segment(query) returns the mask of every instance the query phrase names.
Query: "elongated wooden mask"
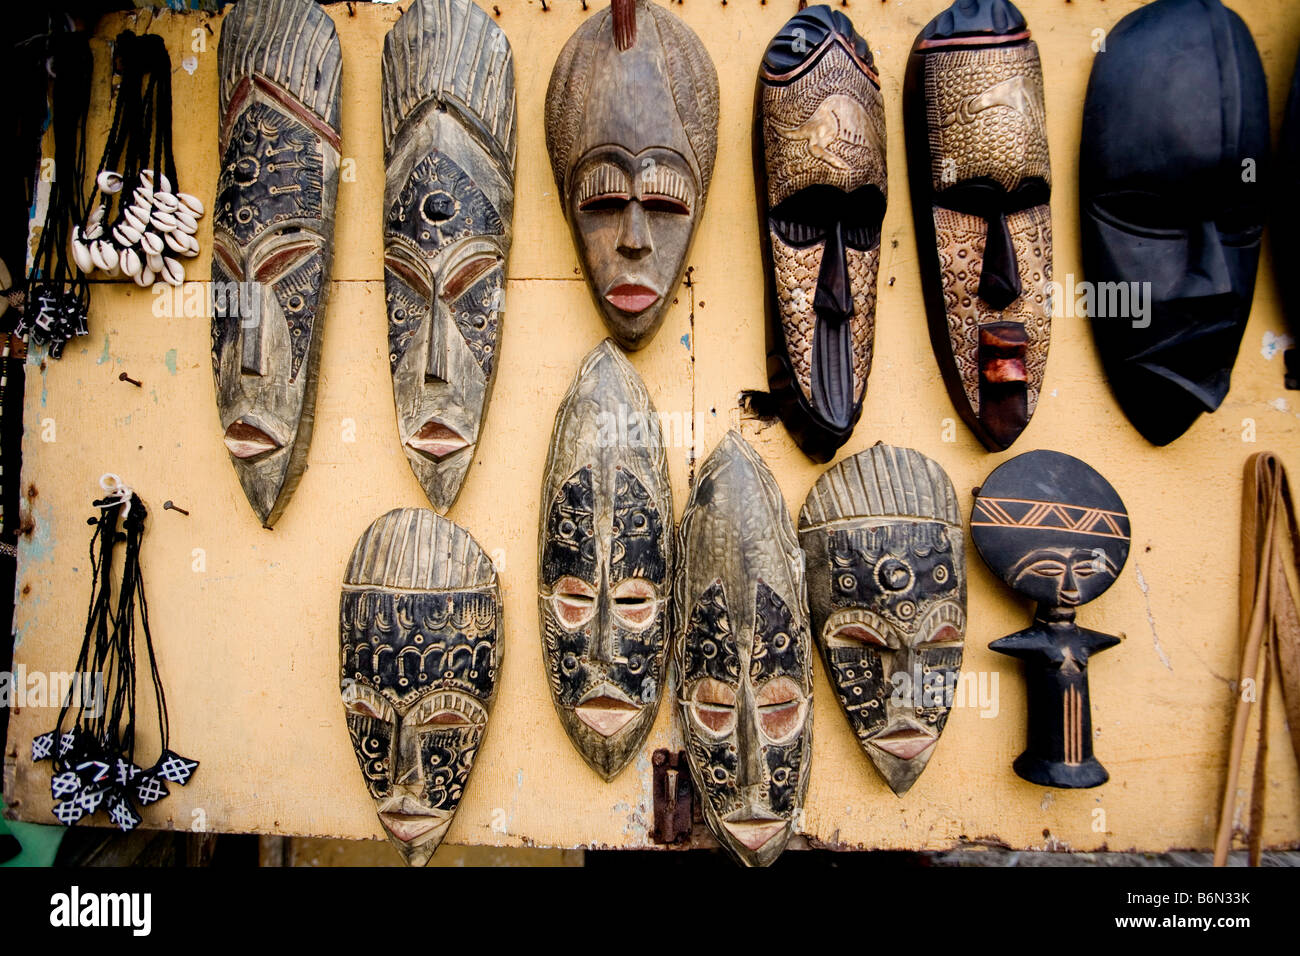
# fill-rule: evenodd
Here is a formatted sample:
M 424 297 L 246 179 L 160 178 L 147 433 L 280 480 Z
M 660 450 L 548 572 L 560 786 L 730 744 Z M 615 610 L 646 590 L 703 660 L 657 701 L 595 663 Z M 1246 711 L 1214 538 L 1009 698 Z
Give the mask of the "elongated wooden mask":
M 212 357 L 219 412 L 225 443 L 247 498 L 264 526 L 271 527 L 283 512 L 305 468 L 313 427 L 317 378 L 332 259 L 332 242 L 339 167 L 340 49 L 333 23 L 318 5 L 308 0 L 242 0 L 224 19 L 219 47 L 221 167 L 214 206 Z
M 409 865 L 424 866 L 444 838 L 461 800 L 483 737 L 495 694 L 502 657 L 502 607 L 494 565 L 466 530 L 426 509 L 396 509 L 377 519 L 357 541 L 347 568 L 340 601 L 341 689 L 348 729 L 365 783 L 375 803 L 384 832 Z
M 1052 239 L 1049 202 L 1050 178 L 1041 65 L 1024 17 L 1009 0 L 958 0 L 921 30 L 909 57 L 904 90 L 904 104 L 909 176 L 924 296 L 932 344 L 952 401 L 961 416 L 990 451 L 1008 448 L 1027 425 L 1038 401 L 1048 354 L 1051 314 Z
M 613 0 L 612 5 L 587 19 L 563 47 L 552 73 L 546 99 L 546 136 L 554 177 L 587 281 L 611 335 L 625 348 L 638 349 L 647 344 L 661 325 L 682 278 L 691 241 L 703 212 L 717 147 L 718 85 L 715 67 L 697 35 L 675 15 L 651 0 Z
M 812 624 L 831 683 L 861 747 L 896 794 L 906 793 L 925 768 L 948 719 L 962 663 L 966 615 L 966 576 L 964 536 L 956 495 L 941 466 L 915 450 L 878 445 L 834 465 L 817 480 L 800 513 L 799 536 L 807 558 L 808 593 Z
M 823 5 L 805 9 L 789 21 L 769 44 L 759 73 L 755 123 L 755 168 L 767 281 L 769 386 L 786 427 L 808 456 L 826 462 L 849 437 L 860 415 L 872 358 L 881 227 L 887 196 L 885 119 L 878 79 L 867 44 L 844 14 Z
M 384 206 L 386 298 L 389 322 L 389 355 L 400 440 L 410 465 L 436 510 L 446 511 L 456 499 L 479 442 L 496 373 L 502 332 L 507 258 L 511 247 L 516 143 L 516 110 L 513 56 L 503 31 L 471 0 L 415 0 L 390 31 L 384 43 L 382 116 L 386 169 Z
M 672 624 L 670 593 L 673 558 L 673 506 L 658 416 L 639 376 L 610 339 L 588 354 L 557 412 L 543 485 L 539 537 L 539 609 L 548 682 L 558 715 L 571 740 L 588 764 L 606 779 L 613 779 L 638 752 L 655 719 L 664 685 L 665 658 Z
M 682 517 L 674 597 L 681 631 L 674 653 L 679 711 L 687 741 L 689 765 L 710 829 L 737 861 L 748 866 L 767 866 L 780 855 L 791 835 L 807 789 L 811 757 L 812 668 L 803 557 L 778 485 L 762 460 L 737 432 L 729 431 L 702 466 Z

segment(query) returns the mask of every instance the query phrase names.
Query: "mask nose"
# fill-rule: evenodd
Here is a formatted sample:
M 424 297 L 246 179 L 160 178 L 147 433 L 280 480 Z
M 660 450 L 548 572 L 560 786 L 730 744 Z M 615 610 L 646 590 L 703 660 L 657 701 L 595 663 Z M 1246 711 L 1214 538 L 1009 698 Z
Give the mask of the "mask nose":
M 267 322 L 260 294 L 255 291 L 239 297 L 238 315 L 240 326 L 241 348 L 241 372 L 246 375 L 262 377 L 266 376 L 265 354 L 268 350 L 265 345 Z M 261 288 L 250 284 L 248 288 Z
M 1230 293 L 1234 287 L 1216 224 L 1211 221 L 1199 223 L 1199 229 L 1193 230 L 1189 236 L 1189 266 L 1183 278 L 1170 293 L 1173 299 L 1201 298 Z
M 1022 293 L 1021 279 L 1013 243 L 1005 215 L 998 212 L 995 218 L 989 219 L 978 291 L 978 295 L 993 309 L 1000 312 L 1010 306 Z
M 592 619 L 591 654 L 592 659 L 606 665 L 613 665 L 615 656 L 612 635 L 610 606 L 611 597 L 606 572 L 602 569 L 600 582 L 595 599 L 595 612 Z
M 424 380 L 426 384 L 446 382 L 448 373 L 448 325 L 450 318 L 441 302 L 435 298 L 433 303 L 429 320 L 429 329 Z
M 758 713 L 751 688 L 744 687 L 738 703 L 739 711 L 737 715 L 737 741 L 739 752 L 737 783 L 742 792 L 761 786 L 764 780 L 761 736 L 758 725 Z
M 650 254 L 653 250 L 652 240 L 646 213 L 641 203 L 636 200 L 630 200 L 621 212 L 617 240 L 617 249 L 620 254 L 630 259 L 640 259 Z
M 845 247 L 839 222 L 828 235 L 824 246 L 814 300 L 814 306 L 819 318 L 849 319 L 853 312 L 853 300 Z

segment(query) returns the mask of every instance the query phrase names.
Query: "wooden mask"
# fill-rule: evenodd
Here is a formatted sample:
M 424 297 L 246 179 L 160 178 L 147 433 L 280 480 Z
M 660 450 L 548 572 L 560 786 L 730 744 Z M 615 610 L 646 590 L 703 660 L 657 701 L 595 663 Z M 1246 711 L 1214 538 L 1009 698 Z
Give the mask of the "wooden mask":
M 611 335 L 627 350 L 646 346 L 661 324 L 684 273 L 688 251 L 703 211 L 717 146 L 718 84 L 714 66 L 698 36 L 677 17 L 651 0 L 613 0 L 612 5 L 588 18 L 563 47 L 551 75 L 546 102 L 546 137 L 555 181 L 587 281 Z
M 872 358 L 881 225 L 886 205 L 886 139 L 883 103 L 870 49 L 845 15 L 820 4 L 800 12 L 785 25 L 769 45 L 761 65 L 755 103 L 755 172 L 765 264 L 769 386 L 787 429 L 808 456 L 826 462 L 849 437 L 860 415 Z
M 809 779 L 812 748 L 812 677 L 803 556 L 777 483 L 757 453 L 735 430 L 728 432 L 701 467 L 682 517 L 674 597 L 681 631 L 674 654 L 679 711 L 687 742 L 689 767 L 710 829 L 737 861 L 748 866 L 767 866 L 780 855 L 797 825 Z
M 497 368 L 503 317 L 507 258 L 511 246 L 516 142 L 516 107 L 512 52 L 503 32 L 472 0 L 416 0 L 394 25 L 384 42 L 382 115 L 386 169 L 384 206 L 386 298 L 389 322 L 389 357 L 400 438 L 409 463 L 434 508 L 445 512 L 456 499 L 477 448 Z
M 409 865 L 424 866 L 443 839 L 460 802 L 486 728 L 502 661 L 502 608 L 495 569 L 476 541 L 463 528 L 426 509 L 395 509 L 376 520 L 359 539 L 347 567 L 340 604 L 341 690 L 349 733 L 364 779 L 387 837 Z
M 1022 15 L 1008 0 L 958 0 L 921 30 L 909 57 L 904 90 L 904 110 L 910 185 L 924 297 L 932 344 L 954 407 L 987 449 L 1001 451 L 1012 444 L 1031 419 L 1040 394 L 1050 341 L 1052 257 L 1049 165 L 1042 76 L 1038 52 Z
M 1270 231 L 1275 262 L 1286 263 L 1300 261 L 1300 232 L 1292 225 L 1300 219 L 1300 55 L 1294 69 L 1279 141 L 1277 199 L 1274 205 L 1273 226 Z M 1300 340 L 1300 284 L 1293 282 L 1284 270 L 1277 269 L 1278 288 L 1284 312 L 1293 340 Z M 1300 390 L 1300 347 L 1293 345 L 1284 352 L 1286 388 Z
M 539 536 L 539 610 L 548 683 L 561 723 L 586 762 L 607 781 L 617 775 L 638 752 L 655 719 L 664 684 L 665 657 L 672 625 L 670 593 L 673 558 L 673 505 L 658 417 L 639 375 L 608 338 L 588 354 L 557 412 L 543 484 Z
M 811 489 L 800 515 L 799 536 L 807 558 L 808 596 L 813 627 L 831 683 L 861 747 L 896 794 L 905 794 L 926 767 L 948 718 L 962 663 L 966 617 L 966 576 L 964 534 L 956 497 L 947 475 L 939 465 L 915 450 L 878 445 L 828 468 Z
M 212 356 L 218 407 L 225 443 L 248 500 L 265 527 L 271 527 L 283 512 L 304 471 L 312 434 L 318 370 L 332 256 L 332 241 L 339 168 L 340 48 L 332 21 L 317 4 L 306 0 L 243 0 L 224 18 L 219 46 L 221 167 L 214 206 L 212 276 Z
M 1271 147 L 1266 79 L 1251 33 L 1239 17 L 1216 0 L 1157 0 L 1124 17 L 1106 37 L 1106 51 L 1095 57 L 1085 98 L 1080 150 L 1080 212 L 1084 274 L 1096 293 L 1087 314 L 1114 395 L 1131 423 L 1153 444 L 1166 445 L 1182 435 L 1202 413 L 1217 410 L 1229 390 L 1231 373 L 1250 311 L 1268 202 L 1267 170 Z
M 1093 754 L 1087 667 L 1091 656 L 1119 643 L 1118 637 L 1077 627 L 1074 609 L 1099 597 L 1113 584 L 1128 556 L 1131 528 L 1125 507 L 1113 487 L 1086 463 L 1063 453 L 1041 450 L 1020 455 L 999 466 L 976 492 L 971 518 L 971 537 L 982 558 L 992 571 L 1019 594 L 1038 602 L 1034 622 L 1029 628 L 993 642 L 989 648 L 1022 660 L 1028 707 L 1028 746 L 1012 765 L 1019 776 L 1036 784 L 1064 788 L 1089 788 L 1105 783 L 1109 776 Z

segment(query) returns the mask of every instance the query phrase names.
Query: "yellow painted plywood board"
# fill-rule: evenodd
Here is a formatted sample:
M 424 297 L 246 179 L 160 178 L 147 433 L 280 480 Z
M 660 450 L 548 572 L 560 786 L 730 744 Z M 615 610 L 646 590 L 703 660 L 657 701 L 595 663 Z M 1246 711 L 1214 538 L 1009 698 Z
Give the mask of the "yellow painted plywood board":
M 309 471 L 275 531 L 263 531 L 245 501 L 219 436 L 201 285 L 174 299 L 122 284 L 95 284 L 89 338 L 72 344 L 61 362 L 29 359 L 23 484 L 31 531 L 21 538 L 15 660 L 30 672 L 65 671 L 75 661 L 89 589 L 86 519 L 100 473 L 117 471 L 153 509 L 143 555 L 153 628 L 170 706 L 173 747 L 203 762 L 193 783 L 145 813 L 146 825 L 361 838 L 381 834 L 349 744 L 337 691 L 337 599 L 345 562 L 360 531 L 388 508 L 427 504 L 398 444 L 388 371 L 381 259 L 383 166 L 378 117 L 382 38 L 405 5 L 330 5 L 343 47 L 343 181 L 339 191 L 335 267 Z M 1081 623 L 1125 638 L 1091 665 L 1095 747 L 1112 780 L 1096 791 L 1052 791 L 1023 782 L 1009 769 L 1024 740 L 1024 697 L 1014 662 L 986 650 L 990 641 L 1025 626 L 1031 613 L 971 555 L 966 670 L 988 695 L 956 708 L 927 771 L 904 798 L 894 797 L 859 751 L 817 661 L 814 756 L 804 829 L 811 845 L 924 849 L 988 840 L 1026 848 L 1207 848 L 1214 838 L 1234 696 L 1241 474 L 1247 454 L 1271 447 L 1300 475 L 1300 396 L 1283 392 L 1281 358 L 1263 355 L 1264 334 L 1284 331 L 1267 252 L 1232 388 L 1222 408 L 1169 448 L 1152 448 L 1128 425 L 1107 389 L 1084 318 L 1058 319 L 1039 410 L 1011 453 L 988 455 L 955 419 L 925 331 L 906 178 L 901 120 L 902 73 L 913 37 L 943 2 L 852 0 L 841 7 L 869 39 L 881 73 L 888 121 L 890 202 L 884 225 L 875 361 L 862 418 L 842 457 L 881 441 L 915 447 L 946 467 L 968 513 L 971 489 L 1010 455 L 1044 446 L 1083 456 L 1115 484 L 1133 517 L 1134 552 L 1114 588 L 1081 613 Z M 498 20 L 514 46 L 520 115 L 516 214 L 500 370 L 494 399 L 465 489 L 448 516 L 467 527 L 499 563 L 505 608 L 505 661 L 495 713 L 449 842 L 560 847 L 650 846 L 650 752 L 682 744 L 671 706 L 663 706 L 644 752 L 617 780 L 605 785 L 570 748 L 551 706 L 542 667 L 535 598 L 538 489 L 555 409 L 583 355 L 604 336 L 559 210 L 544 145 L 543 100 L 554 56 L 585 15 L 578 1 L 497 0 Z M 729 426 L 739 425 L 771 466 L 794 514 L 819 473 L 777 425 L 740 419 L 740 391 L 765 387 L 761 268 L 750 154 L 753 85 L 764 45 L 797 7 L 796 0 L 685 0 L 670 6 L 698 32 L 718 66 L 722 105 L 716 175 L 691 259 L 693 276 L 652 345 L 632 357 L 669 429 L 669 466 L 679 515 L 693 470 Z M 1133 0 L 1021 1 L 1043 58 L 1053 169 L 1056 277 L 1081 276 L 1076 183 L 1081 105 L 1096 38 L 1139 4 Z M 165 37 L 174 67 L 176 157 L 184 188 L 209 200 L 216 182 L 217 16 L 144 14 L 107 17 L 98 30 L 91 149 L 97 156 L 111 116 L 107 95 L 107 42 L 122 28 L 148 29 Z M 49 821 L 48 765 L 30 764 L 29 738 L 53 725 L 54 709 L 15 709 L 5 750 L 6 794 L 18 819 Z M 1254 32 L 1268 75 L 1276 124 L 1300 38 L 1300 20 L 1289 0 L 1253 0 L 1236 5 Z M 1280 720 L 1271 730 L 1269 845 L 1300 843 L 1300 782 Z M 190 279 L 207 279 L 210 221 L 203 219 Z M 166 498 L 190 510 L 189 517 L 160 508 Z M 143 383 L 139 390 L 117 379 L 123 370 Z

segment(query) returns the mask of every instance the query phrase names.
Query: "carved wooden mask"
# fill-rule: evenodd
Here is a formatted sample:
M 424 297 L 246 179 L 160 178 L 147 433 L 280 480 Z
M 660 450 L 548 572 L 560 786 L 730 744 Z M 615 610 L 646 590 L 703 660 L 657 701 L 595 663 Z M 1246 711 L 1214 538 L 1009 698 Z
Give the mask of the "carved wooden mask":
M 497 368 L 504 313 L 506 262 L 511 246 L 516 142 L 516 107 L 512 52 L 503 32 L 472 0 L 415 0 L 390 31 L 384 43 L 382 115 L 386 169 L 384 206 L 386 295 L 389 323 L 389 355 L 400 439 L 410 465 L 434 508 L 445 512 L 456 499 L 477 448 Z
M 555 181 L 594 300 L 614 338 L 627 350 L 646 346 L 661 324 L 684 273 L 688 251 L 703 211 L 717 146 L 718 88 L 716 69 L 696 34 L 670 11 L 649 0 L 613 0 L 612 6 L 589 17 L 563 47 L 551 75 L 546 102 L 546 135 Z
M 1121 498 L 1105 478 L 1081 460 L 1059 452 L 1040 450 L 1018 456 L 999 466 L 976 492 L 970 523 L 972 540 L 988 567 L 1010 587 L 1039 604 L 1030 628 L 992 642 L 990 649 L 1021 659 L 1025 674 L 1028 709 L 1028 747 L 1012 765 L 1019 776 L 1047 787 L 1084 788 L 1103 784 L 1109 776 L 1093 754 L 1087 669 L 1090 656 L 1120 643 L 1117 637 L 1077 627 L 1074 609 L 1099 597 L 1113 584 L 1128 556 L 1131 524 Z
M 769 469 L 739 434 L 730 430 L 701 467 L 682 518 L 674 596 L 681 633 L 674 654 L 679 710 L 687 741 L 690 770 L 711 831 L 739 862 L 748 866 L 767 866 L 781 853 L 794 830 L 807 788 L 812 752 L 812 669 L 803 558 L 782 495 Z
M 673 561 L 673 505 L 659 420 L 641 379 L 611 340 L 605 340 L 587 356 L 557 412 L 543 485 L 539 542 L 539 609 L 549 687 L 560 720 L 573 743 L 590 766 L 608 780 L 617 775 L 638 752 L 653 723 L 664 684 L 665 659 L 672 622 L 670 592 Z
M 949 716 L 962 662 L 966 617 L 966 576 L 964 534 L 956 497 L 947 475 L 937 463 L 914 450 L 878 445 L 834 465 L 818 479 L 800 513 L 799 536 L 808 561 L 807 578 L 812 624 L 832 686 L 861 747 L 897 795 L 905 794 L 926 767 Z
M 317 4 L 304 0 L 243 0 L 224 18 L 219 48 L 221 168 L 214 207 L 212 356 L 218 407 L 225 442 L 248 501 L 265 526 L 271 528 L 286 506 L 304 470 L 312 432 L 318 370 L 332 256 L 332 241 L 339 166 L 340 48 L 332 21 Z
M 909 176 L 924 296 L 932 343 L 952 401 L 961 416 L 990 451 L 1008 448 L 1028 424 L 1040 395 L 1050 340 L 1052 259 L 1049 165 L 1042 76 L 1037 47 L 1020 12 L 1007 0 L 958 0 L 921 30 L 909 56 L 904 97 Z
M 1080 203 L 1084 273 L 1097 291 L 1088 317 L 1115 397 L 1134 427 L 1153 444 L 1166 445 L 1184 433 L 1201 414 L 1217 409 L 1229 390 L 1231 372 L 1250 311 L 1269 200 L 1267 171 L 1271 146 L 1266 79 L 1251 33 L 1239 17 L 1216 0 L 1156 0 L 1123 18 L 1106 37 L 1106 51 L 1095 57 L 1085 100 L 1080 150 Z
M 441 842 L 458 807 L 488 722 L 502 658 L 502 610 L 495 568 L 466 530 L 426 509 L 396 509 L 377 519 L 359 539 L 347 567 L 340 604 L 341 690 L 349 733 L 363 775 L 386 835 L 409 865 L 424 866 Z
M 770 43 L 761 66 L 756 98 L 755 167 L 767 281 L 769 386 L 789 432 L 813 460 L 828 461 L 849 437 L 860 415 L 872 358 L 881 225 L 887 197 L 885 117 L 878 79 L 867 44 L 846 16 L 823 5 L 807 8 L 790 20 Z

